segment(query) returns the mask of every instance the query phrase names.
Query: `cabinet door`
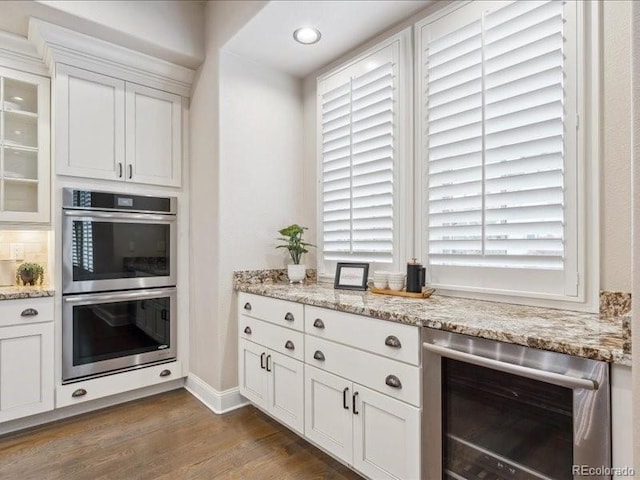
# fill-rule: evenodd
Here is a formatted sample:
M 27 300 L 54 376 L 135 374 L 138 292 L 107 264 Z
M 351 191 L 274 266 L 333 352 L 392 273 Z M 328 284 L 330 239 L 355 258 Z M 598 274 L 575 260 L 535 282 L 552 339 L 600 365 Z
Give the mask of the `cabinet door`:
M 112 180 L 124 178 L 125 146 L 125 112 L 124 81 L 58 63 L 56 67 L 55 130 L 56 160 L 56 170 L 58 174 Z
M 379 479 L 403 479 L 410 480 L 420 478 L 420 410 L 417 408 L 356 384 L 353 387 L 356 393 L 355 407 L 358 414 L 354 415 L 353 436 L 354 447 L 353 454 L 353 466 L 368 477 Z
M 311 440 L 347 463 L 352 464 L 352 435 L 353 431 L 351 405 L 352 383 L 346 380 L 305 364 L 305 436 Z
M 268 350 L 267 368 L 269 372 L 268 379 L 268 399 L 269 403 L 267 409 L 271 414 L 283 423 L 302 434 L 304 430 L 304 405 L 303 398 L 304 386 L 303 363 L 273 351 Z
M 263 347 L 248 341 L 240 339 L 239 344 L 239 390 L 242 395 L 257 405 L 267 409 L 268 384 L 267 372 L 265 365 L 267 349 Z
M 53 366 L 54 362 L 53 345 L 53 322 L 46 323 L 0 328 L 0 422 L 35 414 L 54 409 L 54 377 Z
M 150 184 L 172 186 L 181 186 L 181 152 L 182 146 L 181 123 L 182 101 L 180 96 L 134 84 L 126 83 L 126 152 L 127 166 L 126 177 L 128 181 Z

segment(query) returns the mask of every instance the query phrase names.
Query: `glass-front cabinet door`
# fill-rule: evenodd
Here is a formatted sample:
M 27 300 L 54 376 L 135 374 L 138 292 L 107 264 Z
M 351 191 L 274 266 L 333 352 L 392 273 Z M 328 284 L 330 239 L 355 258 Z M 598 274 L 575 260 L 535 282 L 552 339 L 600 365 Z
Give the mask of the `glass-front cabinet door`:
M 35 75 L 0 67 L 0 222 L 41 222 L 46 223 L 50 221 L 50 102 L 49 97 L 50 86 L 49 79 Z

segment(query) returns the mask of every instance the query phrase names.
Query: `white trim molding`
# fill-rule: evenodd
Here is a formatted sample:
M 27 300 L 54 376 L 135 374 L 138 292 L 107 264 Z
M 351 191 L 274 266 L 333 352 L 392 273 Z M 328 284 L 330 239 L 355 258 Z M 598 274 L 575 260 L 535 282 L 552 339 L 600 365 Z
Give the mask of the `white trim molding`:
M 64 63 L 139 84 L 148 86 L 183 96 L 189 97 L 195 71 L 121 46 L 55 25 L 32 17 L 29 22 L 28 39 L 36 48 L 38 54 L 48 67 L 52 76 L 56 63 Z
M 208 408 L 217 414 L 223 414 L 245 406 L 249 405 L 248 400 L 241 396 L 237 387 L 219 392 L 213 388 L 197 376 L 189 372 L 184 388 L 188 391 Z
M 49 77 L 49 72 L 45 64 L 34 46 L 25 38 L 6 32 L 0 30 L 0 60 L 2 65 L 6 67 L 42 76 Z

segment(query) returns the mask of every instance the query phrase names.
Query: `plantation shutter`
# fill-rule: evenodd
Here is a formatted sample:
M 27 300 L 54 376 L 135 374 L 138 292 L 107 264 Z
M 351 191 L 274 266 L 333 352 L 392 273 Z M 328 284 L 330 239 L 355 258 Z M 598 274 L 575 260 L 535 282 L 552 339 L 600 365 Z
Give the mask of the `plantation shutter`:
M 439 265 L 459 265 L 562 270 L 564 262 L 564 110 L 563 1 L 515 2 L 484 15 L 475 22 L 428 42 L 425 57 L 427 111 L 428 115 L 428 227 L 430 264 Z
M 369 71 L 350 77 L 348 81 L 328 91 L 321 95 L 322 163 L 322 237 L 323 259 L 330 261 L 359 261 L 375 263 L 392 263 L 394 259 L 394 115 L 394 76 L 395 64 L 389 61 Z

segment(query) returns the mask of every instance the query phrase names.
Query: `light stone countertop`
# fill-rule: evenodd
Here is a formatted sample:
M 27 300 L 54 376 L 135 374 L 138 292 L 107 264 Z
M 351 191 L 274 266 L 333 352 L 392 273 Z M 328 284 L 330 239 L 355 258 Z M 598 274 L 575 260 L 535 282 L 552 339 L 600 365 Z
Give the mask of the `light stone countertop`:
M 458 298 L 435 295 L 427 299 L 417 299 L 375 294 L 368 292 L 341 290 L 334 290 L 333 285 L 311 282 L 300 285 L 291 285 L 278 278 L 274 280 L 262 278 L 258 279 L 238 272 L 234 277 L 234 289 L 239 291 L 391 321 L 469 335 L 604 361 L 630 365 L 631 356 L 623 351 L 623 317 L 607 317 L 596 314 Z
M 8 300 L 21 299 L 45 297 L 53 297 L 55 293 L 55 290 L 47 286 L 0 286 L 0 300 Z

